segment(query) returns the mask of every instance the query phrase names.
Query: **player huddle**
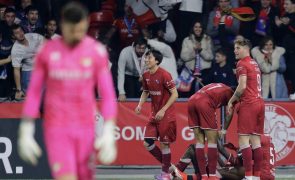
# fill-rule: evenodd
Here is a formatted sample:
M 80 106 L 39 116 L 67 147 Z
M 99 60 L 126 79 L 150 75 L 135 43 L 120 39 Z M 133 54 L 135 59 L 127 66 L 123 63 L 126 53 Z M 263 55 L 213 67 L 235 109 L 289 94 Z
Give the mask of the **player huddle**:
M 261 73 L 257 64 L 250 56 L 251 43 L 246 39 L 237 39 L 234 43 L 234 51 L 236 59 L 238 60 L 236 77 L 238 81 L 238 85 L 234 92 L 230 87 L 220 83 L 213 83 L 205 86 L 189 98 L 188 103 L 188 125 L 194 131 L 196 143 L 189 147 L 190 151 L 189 155 L 185 154 L 186 158 L 182 158 L 176 166 L 171 165 L 171 155 L 170 144 L 176 140 L 176 127 L 175 110 L 173 104 L 178 96 L 176 88 L 170 74 L 159 66 L 163 58 L 160 52 L 153 50 L 148 51 L 145 58 L 145 63 L 148 69 L 143 75 L 143 91 L 138 105 L 134 111 L 139 114 L 143 104 L 150 95 L 152 102 L 152 109 L 150 120 L 146 126 L 146 131 L 144 141 L 144 145 L 149 152 L 162 164 L 162 173 L 154 177 L 158 180 L 169 180 L 175 177 L 182 179 L 217 179 L 221 178 L 226 179 L 274 179 L 274 153 L 270 150 L 271 144 L 270 137 L 266 138 L 263 148 L 261 144 L 261 137 L 265 137 L 263 132 L 264 128 L 264 102 L 261 96 Z M 218 137 L 225 135 L 231 121 L 235 107 L 238 115 L 238 125 L 239 149 L 242 159 L 236 158 L 225 153 L 222 154 L 228 161 L 226 168 L 217 169 L 219 156 Z M 218 124 L 215 111 L 222 106 L 227 106 L 227 111 L 225 119 L 225 124 L 222 130 L 218 130 Z M 185 168 L 191 162 L 193 162 L 196 174 L 192 175 L 187 175 L 183 172 Z M 155 144 L 155 140 L 160 140 L 160 148 Z M 207 153 L 205 153 L 205 146 L 207 146 Z M 218 163 L 223 167 L 225 163 Z
M 95 148 L 100 151 L 98 157 L 102 163 L 109 164 L 115 160 L 117 151 L 114 135 L 114 129 L 117 110 L 114 90 L 109 69 L 106 49 L 100 44 L 86 36 L 88 24 L 87 17 L 87 10 L 75 1 L 64 7 L 61 18 L 61 30 L 64 37 L 47 42 L 36 56 L 36 62 L 23 111 L 23 118 L 19 129 L 18 148 L 21 158 L 35 166 L 42 152 L 34 138 L 35 127 L 33 119 L 37 117 L 42 94 L 45 87 L 44 114 L 44 130 L 45 142 L 50 166 L 53 177 L 60 180 L 93 179 L 93 168 L 89 165 Z M 174 103 L 178 97 L 177 90 L 170 74 L 159 66 L 163 58 L 162 54 L 158 50 L 150 49 L 145 56 L 145 63 L 148 71 L 143 74 L 143 91 L 138 105 L 134 111 L 139 114 L 145 101 L 150 96 L 152 100 L 152 111 L 150 120 L 146 126 L 144 145 L 149 152 L 162 164 L 162 173 L 154 177 L 158 180 L 169 180 L 175 177 L 182 179 L 217 179 L 221 177 L 227 179 L 233 176 L 239 179 L 274 179 L 274 175 L 272 169 L 266 161 L 274 163 L 274 158 L 270 159 L 271 154 L 265 154 L 261 146 L 261 135 L 263 135 L 264 115 L 264 102 L 261 96 L 261 73 L 255 61 L 250 58 L 249 50 L 251 46 L 248 40 L 235 40 L 235 56 L 239 61 L 237 65 L 237 78 L 239 83 L 235 91 L 220 82 L 207 85 L 194 94 L 188 101 L 188 124 L 194 131 L 196 143 L 190 147 L 178 164 L 171 166 L 171 155 L 170 144 L 176 140 L 176 121 Z M 239 152 L 242 156 L 242 160 L 230 155 L 218 145 L 218 134 L 225 134 L 230 124 L 235 105 L 238 113 Z M 94 124 L 94 117 L 96 110 L 95 96 L 93 90 L 96 86 L 102 99 L 102 105 L 100 111 L 105 120 L 103 132 L 101 137 L 95 137 Z M 227 114 L 225 124 L 222 130 L 218 132 L 215 111 L 222 106 L 227 106 Z M 233 168 L 216 170 L 219 150 Z M 194 165 L 196 174 L 192 175 L 187 175 L 182 172 L 191 161 Z M 160 140 L 160 148 L 155 144 L 155 140 Z M 271 147 L 269 138 L 268 140 L 265 147 Z M 206 145 L 208 150 L 206 157 L 205 150 Z M 270 175 L 265 178 L 264 175 Z

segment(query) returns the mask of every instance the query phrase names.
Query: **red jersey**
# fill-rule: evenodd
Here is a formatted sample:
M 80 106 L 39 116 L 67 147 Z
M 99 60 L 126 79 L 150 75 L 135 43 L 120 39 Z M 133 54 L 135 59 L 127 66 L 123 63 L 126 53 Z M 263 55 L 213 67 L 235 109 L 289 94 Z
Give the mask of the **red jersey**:
M 143 91 L 145 91 L 149 92 L 152 102 L 152 119 L 154 119 L 154 117 L 159 110 L 165 105 L 170 97 L 171 93 L 170 92 L 171 89 L 175 88 L 175 84 L 170 74 L 166 71 L 160 67 L 159 67 L 156 72 L 152 74 L 148 71 L 143 74 Z M 165 118 L 168 115 L 173 115 L 174 117 L 174 105 L 172 105 L 166 110 L 165 114 Z
M 233 91 L 231 88 L 224 84 L 220 83 L 212 83 L 210 84 L 209 84 L 200 89 L 197 93 L 204 93 L 208 95 L 211 99 L 213 103 L 214 108 L 216 109 L 222 106 L 228 105 L 227 104 L 229 100 L 232 96 L 234 92 Z
M 264 176 L 271 177 L 271 176 L 275 177 L 275 151 L 273 143 L 271 141 L 271 137 L 268 135 L 262 135 L 261 138 L 261 145 L 263 153 L 263 159 L 261 171 L 261 176 Z
M 115 20 L 113 24 L 119 32 L 120 43 L 120 47 L 123 48 L 132 45 L 133 42 L 138 38 L 140 33 L 138 24 L 137 23 L 135 19 L 136 18 L 127 18 L 126 17 L 119 19 Z
M 258 65 L 255 60 L 251 59 L 252 58 L 248 56 L 238 61 L 236 71 L 237 80 L 239 80 L 239 77 L 242 76 L 247 76 L 247 82 L 246 89 L 241 97 L 241 100 L 242 102 L 251 103 L 261 99 L 261 74 L 260 69 Z

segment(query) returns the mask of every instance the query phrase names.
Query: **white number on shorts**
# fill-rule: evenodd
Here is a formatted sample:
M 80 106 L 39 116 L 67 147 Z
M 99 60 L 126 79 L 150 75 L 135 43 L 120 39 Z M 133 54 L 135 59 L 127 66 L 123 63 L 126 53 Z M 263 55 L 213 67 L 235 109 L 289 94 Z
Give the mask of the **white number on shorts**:
M 260 74 L 257 74 L 257 88 L 260 93 L 261 91 L 262 88 L 261 87 L 261 79 Z

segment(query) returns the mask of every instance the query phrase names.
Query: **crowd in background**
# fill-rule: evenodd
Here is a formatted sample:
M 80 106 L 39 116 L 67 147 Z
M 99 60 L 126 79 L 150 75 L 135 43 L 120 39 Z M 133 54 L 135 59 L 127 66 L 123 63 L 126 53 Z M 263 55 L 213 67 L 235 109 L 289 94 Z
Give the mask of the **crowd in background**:
M 106 45 L 109 52 L 111 69 L 119 101 L 124 101 L 128 98 L 140 98 L 142 75 L 146 70 L 144 62 L 145 58 L 145 52 L 150 48 L 156 49 L 162 53 L 164 58 L 160 66 L 168 71 L 176 82 L 180 97 L 188 97 L 206 84 L 220 82 L 233 87 L 237 85 L 235 74 L 235 66 L 236 62 L 233 51 L 233 41 L 238 38 L 246 38 L 251 40 L 253 47 L 250 55 L 258 62 L 262 75 L 262 94 L 264 98 L 288 98 L 295 99 L 295 76 L 292 72 L 295 68 L 295 0 L 161 0 L 157 1 L 141 0 L 92 0 L 82 2 L 87 6 L 90 12 L 90 25 L 88 34 Z M 39 48 L 44 41 L 60 37 L 59 32 L 59 9 L 69 0 L 19 0 L 12 1 L 6 0 L 4 4 L 0 4 L 0 101 L 23 100 L 25 97 L 34 63 L 34 57 Z

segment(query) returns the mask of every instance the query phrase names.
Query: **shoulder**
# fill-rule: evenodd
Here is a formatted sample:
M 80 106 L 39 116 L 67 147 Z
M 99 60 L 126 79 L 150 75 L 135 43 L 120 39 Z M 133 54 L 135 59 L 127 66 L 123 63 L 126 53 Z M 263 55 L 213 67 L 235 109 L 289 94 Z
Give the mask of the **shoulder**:
M 167 71 L 164 69 L 160 67 L 159 67 L 158 71 L 159 69 L 159 74 L 162 74 L 160 75 L 166 78 L 167 77 L 171 77 L 171 74 Z
M 262 54 L 262 53 L 257 45 L 256 47 L 254 47 L 251 51 L 252 56 L 256 57 L 257 55 Z

